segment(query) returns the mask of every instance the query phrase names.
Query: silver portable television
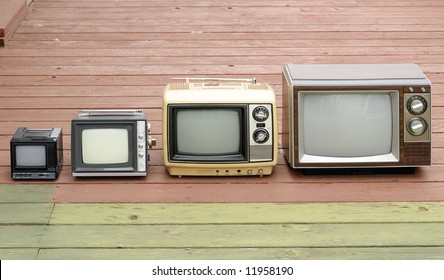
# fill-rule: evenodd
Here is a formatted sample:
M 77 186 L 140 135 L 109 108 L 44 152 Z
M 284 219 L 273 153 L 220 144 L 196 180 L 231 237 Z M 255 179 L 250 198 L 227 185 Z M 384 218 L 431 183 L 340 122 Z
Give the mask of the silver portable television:
M 146 114 L 140 110 L 91 110 L 89 111 L 82 111 L 72 120 L 71 147 L 72 175 L 76 177 L 103 176 L 146 176 L 149 158 L 148 149 L 155 141 L 148 136 L 150 126 L 147 123 Z

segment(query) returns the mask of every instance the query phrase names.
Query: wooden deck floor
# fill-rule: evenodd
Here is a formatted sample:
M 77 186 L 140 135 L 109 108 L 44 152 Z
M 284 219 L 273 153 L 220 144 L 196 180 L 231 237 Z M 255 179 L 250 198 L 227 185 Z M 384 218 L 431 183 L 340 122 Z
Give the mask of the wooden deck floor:
M 370 0 L 294 1 L 286 0 L 260 1 L 122 0 L 118 1 L 80 0 L 34 0 L 26 17 L 4 48 L 0 48 L 0 259 L 332 259 L 444 259 L 444 40 L 444 2 L 437 0 Z M 287 167 L 281 155 L 273 175 L 263 178 L 173 178 L 168 175 L 162 163 L 161 130 L 161 97 L 163 88 L 172 78 L 185 76 L 254 77 L 273 86 L 278 97 L 279 116 L 281 107 L 281 70 L 284 63 L 417 63 L 433 83 L 433 166 L 419 169 L 414 175 L 329 176 L 306 176 Z M 70 174 L 70 121 L 80 109 L 104 109 L 108 108 L 138 108 L 146 111 L 159 144 L 152 151 L 148 177 L 136 179 L 74 179 Z M 9 140 L 19 126 L 32 127 L 63 127 L 65 164 L 60 178 L 55 181 L 14 181 L 10 179 L 9 158 Z

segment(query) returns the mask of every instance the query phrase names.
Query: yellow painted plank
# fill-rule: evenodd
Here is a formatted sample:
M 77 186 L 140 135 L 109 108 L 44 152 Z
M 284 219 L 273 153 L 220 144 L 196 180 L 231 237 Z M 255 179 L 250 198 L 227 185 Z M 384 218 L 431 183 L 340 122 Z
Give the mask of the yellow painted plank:
M 379 202 L 377 203 L 318 203 L 296 204 L 252 203 L 149 203 L 127 204 L 56 204 L 49 224 L 231 224 L 278 223 L 349 223 L 398 222 L 444 222 L 444 202 Z
M 337 259 L 370 260 L 392 259 L 401 260 L 435 259 L 439 260 L 444 259 L 444 247 L 374 247 L 370 248 L 352 247 L 346 247 L 342 248 L 194 248 L 172 249 L 68 249 L 64 248 L 60 249 L 41 249 L 37 258 L 50 260 L 59 259 L 75 260 L 88 259 L 113 260 L 119 259 L 138 260 L 149 259 L 162 260 L 166 259 L 173 260 L 181 260 L 190 259 L 197 260 L 201 259 L 212 260 L 228 260 L 232 259 L 247 260 L 260 260 L 264 259 L 279 260 L 292 259 L 315 260 L 333 260 Z
M 53 207 L 53 203 L 0 203 L 0 224 L 48 224 L 51 214 Z
M 17 184 L 0 184 L 0 203 L 11 203 L 34 202 L 52 202 L 52 195 L 55 185 L 51 184 L 25 185 Z
M 20 249 L 14 248 L 8 248 L 6 249 L 0 249 L 0 259 L 3 260 L 33 260 L 37 258 L 38 252 L 38 248 L 18 248 Z
M 110 248 L 160 248 L 245 247 L 345 247 L 376 246 L 380 247 L 419 246 L 444 246 L 444 223 L 385 223 L 383 224 L 300 224 L 236 225 L 98 225 L 16 226 L 0 226 L 0 247 L 7 248 L 21 247 L 68 248 Z

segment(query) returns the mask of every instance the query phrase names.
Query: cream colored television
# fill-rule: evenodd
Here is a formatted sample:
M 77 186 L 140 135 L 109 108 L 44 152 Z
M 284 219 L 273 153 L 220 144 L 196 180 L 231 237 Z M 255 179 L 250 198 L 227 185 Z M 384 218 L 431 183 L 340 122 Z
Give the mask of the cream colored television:
M 170 176 L 260 176 L 271 174 L 273 169 L 277 162 L 277 111 L 275 93 L 267 83 L 256 83 L 256 79 L 213 79 L 209 78 L 191 79 L 186 78 L 184 82 L 171 83 L 166 86 L 163 97 L 163 142 L 164 162 Z

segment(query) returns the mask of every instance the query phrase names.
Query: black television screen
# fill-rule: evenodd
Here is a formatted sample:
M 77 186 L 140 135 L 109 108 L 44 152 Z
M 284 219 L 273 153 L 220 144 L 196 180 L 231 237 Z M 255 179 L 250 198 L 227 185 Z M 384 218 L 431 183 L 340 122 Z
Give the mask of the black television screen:
M 246 160 L 247 156 L 246 141 L 245 133 L 246 129 L 245 115 L 247 110 L 244 106 L 235 105 L 227 106 L 195 106 L 191 107 L 176 105 L 170 107 L 172 118 L 170 122 L 170 159 L 179 161 L 183 160 L 190 161 L 239 161 Z
M 15 145 L 15 161 L 16 167 L 20 168 L 29 167 L 37 167 L 45 168 L 47 164 L 46 145 Z

